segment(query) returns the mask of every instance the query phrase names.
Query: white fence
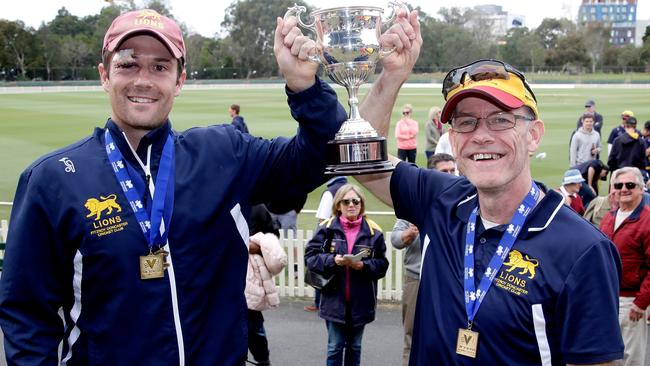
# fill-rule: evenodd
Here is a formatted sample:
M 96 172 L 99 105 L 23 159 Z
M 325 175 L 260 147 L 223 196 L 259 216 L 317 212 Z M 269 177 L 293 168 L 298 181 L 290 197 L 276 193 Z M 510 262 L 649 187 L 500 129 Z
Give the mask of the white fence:
M 304 283 L 304 274 L 305 268 L 304 259 L 305 247 L 307 243 L 313 235 L 313 231 L 297 230 L 294 236 L 294 232 L 289 230 L 286 237 L 281 231 L 281 241 L 288 257 L 288 265 L 276 278 L 276 284 L 279 290 L 280 296 L 289 297 L 314 297 L 314 289 Z M 390 243 L 390 232 L 386 232 L 384 236 L 386 241 L 386 256 L 390 263 L 386 276 L 378 282 L 378 299 L 383 300 L 401 300 L 402 294 L 403 268 L 402 251 L 394 249 Z M 0 243 L 6 243 L 8 224 L 7 220 L 0 220 Z M 4 257 L 4 246 L 0 251 L 0 262 Z

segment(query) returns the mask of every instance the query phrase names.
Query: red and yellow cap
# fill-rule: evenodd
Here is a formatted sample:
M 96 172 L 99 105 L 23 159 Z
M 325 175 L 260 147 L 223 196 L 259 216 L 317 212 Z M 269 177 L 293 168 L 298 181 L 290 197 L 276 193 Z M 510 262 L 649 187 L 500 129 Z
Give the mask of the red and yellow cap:
M 528 106 L 534 113 L 537 118 L 539 115 L 537 104 L 533 96 L 526 86 L 521 78 L 515 74 L 508 72 L 509 79 L 497 78 L 485 79 L 474 81 L 471 77 L 467 76 L 457 87 L 448 92 L 445 105 L 444 105 L 441 117 L 442 122 L 449 122 L 456 106 L 461 100 L 467 97 L 477 97 L 489 100 L 505 110 L 512 110 L 524 106 Z

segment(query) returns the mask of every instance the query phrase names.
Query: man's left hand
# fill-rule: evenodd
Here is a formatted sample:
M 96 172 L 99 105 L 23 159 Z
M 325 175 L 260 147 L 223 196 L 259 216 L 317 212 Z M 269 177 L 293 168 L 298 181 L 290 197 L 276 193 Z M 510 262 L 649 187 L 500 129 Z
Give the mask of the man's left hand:
M 633 303 L 632 303 L 630 308 L 629 317 L 630 320 L 635 322 L 638 321 L 643 318 L 645 311 L 640 308 Z
M 402 78 L 406 80 L 418 58 L 423 41 L 420 31 L 420 25 L 417 11 L 407 12 L 404 8 L 397 11 L 395 22 L 380 38 L 380 44 L 386 48 L 394 48 L 393 52 L 382 60 L 383 69 L 385 74 Z

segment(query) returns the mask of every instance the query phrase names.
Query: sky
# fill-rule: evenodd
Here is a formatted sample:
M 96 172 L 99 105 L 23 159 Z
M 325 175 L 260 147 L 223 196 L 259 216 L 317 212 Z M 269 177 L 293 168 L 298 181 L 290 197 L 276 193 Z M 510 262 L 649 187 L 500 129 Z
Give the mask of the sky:
M 100 9 L 107 5 L 107 0 L 24 0 L 2 8 L 1 18 L 9 20 L 21 20 L 29 26 L 36 28 L 44 21 L 51 21 L 56 15 L 59 8 L 64 7 L 72 14 L 80 17 L 99 13 Z M 530 28 L 536 28 L 545 17 L 558 18 L 566 17 L 572 19 L 576 18 L 581 0 L 538 0 L 534 1 L 522 0 L 456 0 L 453 4 L 460 7 L 470 7 L 481 4 L 495 4 L 503 6 L 503 10 L 513 14 L 525 16 L 525 25 Z M 220 31 L 220 25 L 224 16 L 224 10 L 233 0 L 166 0 L 175 17 L 189 26 L 190 30 L 210 38 Z M 313 6 L 320 8 L 348 5 L 369 5 L 387 7 L 388 0 L 306 0 Z M 405 0 L 414 7 L 419 6 L 430 15 L 435 15 L 441 5 L 450 6 L 434 0 Z M 650 19 L 650 1 L 639 0 L 637 10 L 637 19 Z M 142 3 L 136 0 L 136 4 Z M 295 1 L 300 4 L 300 0 Z

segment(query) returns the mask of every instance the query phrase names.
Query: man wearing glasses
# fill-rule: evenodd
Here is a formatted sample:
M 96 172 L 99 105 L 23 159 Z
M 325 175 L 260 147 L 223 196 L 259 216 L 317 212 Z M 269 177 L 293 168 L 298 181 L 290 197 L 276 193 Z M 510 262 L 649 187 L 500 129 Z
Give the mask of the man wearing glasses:
M 643 178 L 639 169 L 634 167 L 626 167 L 615 171 L 612 176 L 613 186 L 619 193 L 619 206 L 617 210 L 611 211 L 603 218 L 600 228 L 615 244 L 621 256 L 622 264 L 622 275 L 620 279 L 620 300 L 619 320 L 625 346 L 624 365 L 643 365 L 645 360 L 648 328 L 644 322 L 648 315 L 647 308 L 650 303 L 650 276 L 648 276 L 648 263 L 650 263 L 650 207 L 644 204 L 643 195 Z
M 562 195 L 552 191 L 545 191 L 533 182 L 528 155 L 538 148 L 544 131 L 535 96 L 520 72 L 500 61 L 483 60 L 452 70 L 445 79 L 443 86 L 444 105 L 441 122 L 451 124 L 450 139 L 462 178 L 392 160 L 396 166 L 394 172 L 362 176 L 357 179 L 383 201 L 395 207 L 396 215 L 418 226 L 423 253 L 410 365 L 525 365 L 610 364 L 623 357 L 623 346 L 618 323 L 618 276 L 620 263 L 615 247 L 605 236 L 563 204 Z M 387 57 L 384 62 L 384 73 L 379 76 L 362 105 L 361 114 L 384 137 L 389 129 L 388 117 L 397 94 L 416 60 L 422 40 L 417 19 L 410 18 L 410 23 L 392 27 L 391 32 L 403 42 L 396 47 L 411 51 L 399 54 L 400 59 Z

